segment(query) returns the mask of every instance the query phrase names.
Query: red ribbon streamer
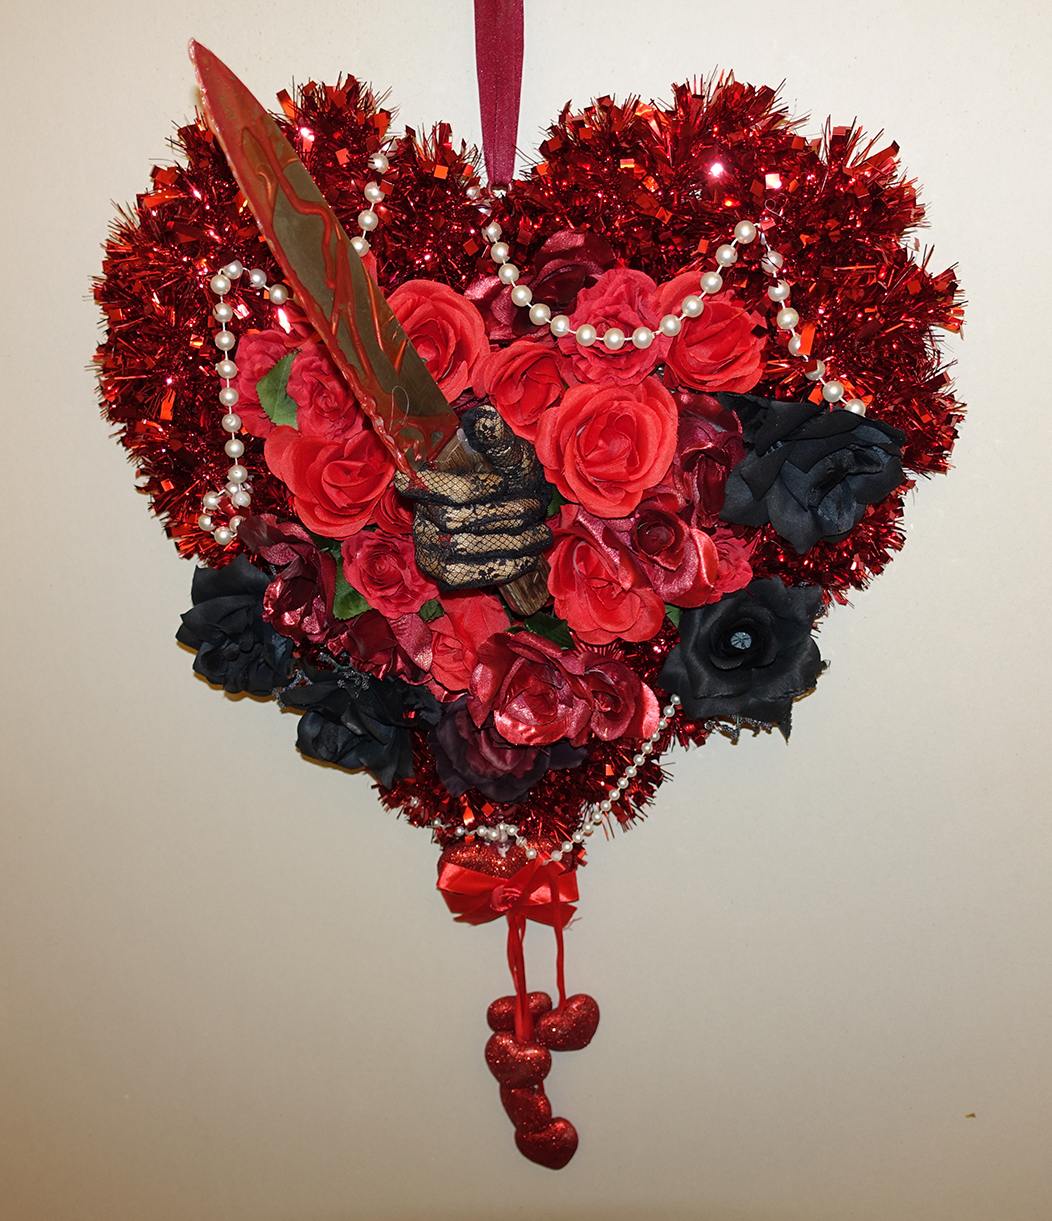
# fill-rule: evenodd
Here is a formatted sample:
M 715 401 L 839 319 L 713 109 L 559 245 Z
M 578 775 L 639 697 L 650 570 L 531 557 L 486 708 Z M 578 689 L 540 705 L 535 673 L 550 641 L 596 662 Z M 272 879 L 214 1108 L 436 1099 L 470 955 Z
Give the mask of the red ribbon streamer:
M 523 0 L 474 0 L 475 20 L 476 61 L 483 139 L 483 152 L 490 188 L 508 187 L 514 175 L 515 150 L 520 102 L 523 53 Z

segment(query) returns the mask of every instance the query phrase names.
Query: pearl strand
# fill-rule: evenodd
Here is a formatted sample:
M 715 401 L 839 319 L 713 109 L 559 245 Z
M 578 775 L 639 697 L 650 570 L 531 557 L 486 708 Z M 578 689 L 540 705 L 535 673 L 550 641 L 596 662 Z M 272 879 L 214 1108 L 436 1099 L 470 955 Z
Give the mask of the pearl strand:
M 223 449 L 233 463 L 228 471 L 226 487 L 206 492 L 202 497 L 202 511 L 197 522 L 199 528 L 213 537 L 216 543 L 225 547 L 233 541 L 244 518 L 236 510 L 250 508 L 252 495 L 248 469 L 239 462 L 245 451 L 244 443 L 236 436 L 242 425 L 241 417 L 233 410 L 239 399 L 239 393 L 232 383 L 239 370 L 231 355 L 238 339 L 229 327 L 235 312 L 225 298 L 235 281 L 246 273 L 242 263 L 236 259 L 213 276 L 209 282 L 210 289 L 219 299 L 212 311 L 221 328 L 213 337 L 214 346 L 223 354 L 214 368 L 222 383 L 217 399 L 224 412 L 220 423 L 223 431 L 229 435 Z M 258 268 L 247 271 L 247 283 L 256 290 L 267 291 L 271 305 L 280 306 L 287 302 L 290 293 L 284 284 L 274 284 L 267 288 L 265 272 Z M 224 526 L 216 523 L 212 515 L 221 509 L 224 495 L 234 511 Z
M 358 214 L 357 221 L 361 233 L 351 239 L 351 245 L 360 257 L 364 257 L 370 251 L 370 244 L 366 235 L 376 230 L 381 221 L 373 206 L 380 203 L 390 191 L 390 185 L 386 191 L 382 176 L 389 168 L 389 159 L 383 152 L 376 152 L 370 158 L 369 165 L 381 177 L 381 181 L 369 181 L 362 190 L 367 205 Z

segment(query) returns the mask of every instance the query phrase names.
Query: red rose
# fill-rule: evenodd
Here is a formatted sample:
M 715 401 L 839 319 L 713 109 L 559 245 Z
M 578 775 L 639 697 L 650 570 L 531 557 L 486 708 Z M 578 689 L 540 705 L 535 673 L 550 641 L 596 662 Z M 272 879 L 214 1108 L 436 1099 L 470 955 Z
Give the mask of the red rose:
M 238 374 L 233 384 L 238 392 L 239 398 L 235 410 L 241 416 L 244 429 L 254 436 L 267 437 L 275 426 L 260 405 L 256 385 L 281 359 L 300 345 L 301 341 L 280 330 L 273 329 L 260 332 L 249 332 L 240 338 L 236 354 Z
M 746 392 L 757 384 L 764 368 L 766 335 L 755 329 L 763 324 L 758 315 L 748 313 L 729 298 L 720 295 L 706 298 L 703 312 L 698 318 L 684 318 L 681 333 L 673 339 L 667 353 L 664 377 L 665 384 L 671 388 L 682 385 L 713 393 L 719 391 Z M 682 300 L 689 295 L 698 295 L 699 272 L 688 272 L 660 286 L 655 297 L 655 305 L 660 314 L 677 311 Z
M 725 594 L 744 588 L 752 581 L 753 571 L 750 562 L 755 540 L 747 541 L 741 539 L 725 527 L 719 526 L 712 536 L 718 559 L 718 571 L 708 603 L 716 602 Z
M 373 507 L 373 520 L 381 530 L 389 534 L 412 534 L 414 511 L 412 502 L 399 494 L 394 484 L 390 483 Z
M 593 711 L 589 727 L 597 736 L 605 740 L 615 740 L 623 737 L 648 738 L 656 729 L 660 714 L 657 697 L 630 667 L 618 660 L 594 654 L 585 657 L 585 678 L 589 685 L 593 700 Z
M 475 375 L 474 387 L 477 394 L 492 404 L 517 435 L 534 442 L 539 420 L 544 411 L 559 399 L 565 389 L 554 342 L 543 339 L 536 340 L 522 339 L 492 353 L 480 362 Z
M 665 615 L 663 599 L 654 591 L 641 566 L 628 548 L 607 524 L 583 513 L 575 505 L 564 505 L 554 532 L 556 542 L 549 556 L 550 570 L 548 584 L 555 600 L 555 613 L 565 619 L 577 636 L 587 644 L 600 645 L 623 639 L 639 641 L 650 639 L 659 630 Z
M 438 596 L 438 587 L 419 570 L 416 564 L 413 539 L 405 535 L 389 535 L 379 531 L 362 531 L 344 540 L 341 548 L 344 574 L 348 582 L 365 597 L 371 606 L 391 620 L 419 611 L 424 603 Z
M 343 624 L 338 636 L 330 637 L 328 647 L 332 652 L 346 651 L 355 667 L 380 679 L 390 675 L 414 684 L 421 684 L 427 679 L 427 667 L 420 662 L 430 663 L 430 658 L 413 647 L 418 642 L 411 640 L 407 649 L 391 624 L 379 611 L 368 610 Z M 427 636 L 427 626 L 416 615 L 397 620 L 399 628 L 404 629 L 413 618 Z M 402 636 L 408 635 L 403 629 Z
M 678 499 L 674 496 L 652 496 L 642 503 L 630 518 L 604 522 L 579 513 L 579 520 L 594 534 L 604 527 L 609 527 L 638 561 L 650 584 L 662 602 L 684 607 L 703 605 L 711 600 L 711 592 L 718 573 L 717 550 L 708 534 L 687 524 L 677 515 Z
M 580 292 L 574 313 L 569 318 L 574 329 L 586 323 L 595 326 L 600 337 L 591 347 L 582 346 L 572 334 L 558 340 L 564 365 L 574 380 L 632 385 L 640 381 L 663 360 L 669 346 L 669 339 L 656 330 L 661 316 L 655 310 L 653 301 L 656 285 L 645 273 L 624 268 L 614 268 L 601 276 L 595 285 Z M 601 338 L 609 328 L 618 328 L 625 337 L 623 346 L 615 352 L 607 348 Z M 656 334 L 648 348 L 637 348 L 632 341 L 632 333 L 642 325 Z
M 423 279 L 402 283 L 389 297 L 389 304 L 401 322 L 411 343 L 426 362 L 431 374 L 448 400 L 452 402 L 471 384 L 477 362 L 490 352 L 482 317 L 473 304 L 444 284 Z
M 279 523 L 272 514 L 258 514 L 246 518 L 239 531 L 239 538 L 250 549 L 281 569 L 264 593 L 263 616 L 280 634 L 302 643 L 306 640 L 320 643 L 328 639 L 332 626 L 332 611 L 335 583 L 335 562 L 332 556 L 319 550 L 304 529 L 296 523 Z
M 324 348 L 314 344 L 298 352 L 293 361 L 287 385 L 287 393 L 297 404 L 296 427 L 301 434 L 321 439 L 339 440 L 361 430 L 364 425 L 364 418 L 351 390 Z
M 740 424 L 733 413 L 722 408 L 712 396 L 681 391 L 674 396 L 681 406 L 676 457 L 674 463 L 677 483 L 692 505 L 692 521 L 694 525 L 713 526 L 723 506 L 727 476 L 745 457 Z
M 530 632 L 514 633 L 502 632 L 491 637 L 478 648 L 478 663 L 472 675 L 467 706 L 476 725 L 481 727 L 492 712 L 494 728 L 509 742 L 520 745 L 547 745 L 567 737 L 573 745 L 581 745 L 587 739 L 592 711 L 592 699 L 583 676 L 583 662 L 575 653 L 564 653 L 553 643 Z
M 638 505 L 645 491 L 661 482 L 668 471 L 676 447 L 677 413 L 673 399 L 656 378 L 649 378 L 638 386 L 586 385 L 571 387 L 556 406 L 549 408 L 542 417 L 536 436 L 536 450 L 549 478 L 564 496 L 583 505 L 590 512 L 601 517 L 625 517 Z
M 433 660 L 431 671 L 435 680 L 449 693 L 468 689 L 471 675 L 478 661 L 478 646 L 495 634 L 509 627 L 508 615 L 497 597 L 476 591 L 465 591 L 461 593 L 441 595 L 441 601 L 446 614 L 431 622 Z
M 266 439 L 265 458 L 269 469 L 288 486 L 293 495 L 296 514 L 308 529 L 325 537 L 336 539 L 346 538 L 357 532 L 370 520 L 374 505 L 393 479 L 394 465 L 388 452 L 373 431 L 364 429 L 348 437 L 329 441 L 305 436 L 289 426 L 279 426 Z

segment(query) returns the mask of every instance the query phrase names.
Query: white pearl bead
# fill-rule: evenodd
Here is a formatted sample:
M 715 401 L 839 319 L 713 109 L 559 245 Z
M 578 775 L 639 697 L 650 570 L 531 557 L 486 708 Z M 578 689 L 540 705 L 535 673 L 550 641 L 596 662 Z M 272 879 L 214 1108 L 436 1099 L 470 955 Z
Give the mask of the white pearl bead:
M 790 339 L 788 346 L 788 350 L 794 355 L 800 355 L 803 347 L 803 338 L 797 335 Z
M 663 717 L 658 720 L 658 731 L 664 731 L 668 726 L 668 720 Z
M 379 218 L 376 212 L 371 209 L 364 209 L 358 214 L 357 221 L 360 228 L 367 231 L 371 231 L 377 227 L 379 223 Z
M 621 795 L 621 790 L 616 786 L 608 789 L 608 797 L 613 801 L 619 800 Z
M 632 343 L 638 349 L 647 349 L 652 344 L 655 337 L 653 332 L 648 328 L 640 326 L 632 334 Z
M 630 782 L 628 778 L 624 776 L 622 776 L 617 783 L 619 789 L 624 790 L 628 788 Z
M 268 293 L 271 304 L 277 306 L 281 306 L 285 304 L 289 297 L 289 289 L 283 284 L 275 284 L 270 286 Z
M 603 343 L 606 348 L 611 351 L 618 351 L 624 346 L 625 340 L 625 334 L 618 328 L 612 327 L 607 329 L 603 336 Z
M 556 849 L 550 853 L 549 858 L 552 862 L 557 862 L 561 861 L 563 855 L 562 851 Z
M 234 260 L 222 269 L 223 273 L 231 279 L 238 279 L 243 274 L 244 270 L 243 264 L 238 260 Z
M 224 415 L 221 420 L 221 427 L 226 431 L 233 433 L 237 432 L 241 427 L 242 421 L 240 416 L 232 412 Z
M 232 498 L 240 488 L 239 484 L 232 482 L 228 482 L 225 486 L 226 493 Z
M 659 328 L 664 336 L 673 337 L 679 334 L 682 328 L 682 322 L 680 318 L 675 315 L 669 314 L 663 317 L 659 324 Z
M 248 472 L 246 468 L 239 464 L 235 464 L 227 471 L 228 481 L 231 483 L 237 485 L 244 483 L 248 477 Z
M 519 827 L 515 825 L 508 824 L 507 827 L 508 834 L 513 837 L 517 837 L 519 833 Z
M 865 415 L 866 411 L 866 405 L 864 401 L 858 398 L 851 398 L 842 403 L 842 407 L 846 410 L 858 415 Z
M 210 281 L 210 288 L 213 293 L 218 296 L 222 296 L 231 290 L 231 282 L 228 276 L 222 273 L 217 273 Z
M 490 257 L 493 262 L 498 263 L 502 263 L 508 259 L 510 255 L 510 246 L 504 242 L 495 242 L 490 248 Z
M 749 244 L 754 241 L 757 235 L 757 227 L 753 222 L 746 220 L 742 220 L 735 226 L 734 233 L 734 237 L 740 242 L 744 244 Z
M 568 841 L 561 843 L 561 851 L 564 853 L 572 851 L 572 843 Z
M 576 329 L 576 339 L 579 344 L 586 347 L 593 345 L 596 341 L 597 337 L 597 332 L 595 327 L 590 324 L 584 324 Z
M 217 321 L 225 323 L 231 320 L 233 316 L 233 310 L 231 306 L 225 302 L 220 302 L 213 308 L 213 315 Z
M 571 325 L 569 317 L 564 314 L 560 314 L 551 318 L 549 325 L 550 332 L 554 337 L 559 338 L 569 335 L 571 330 Z
M 239 508 L 248 508 L 251 504 L 251 493 L 244 489 L 241 489 L 231 495 L 231 499 L 234 505 Z
M 219 527 L 214 532 L 213 536 L 216 542 L 222 546 L 226 546 L 233 540 L 234 534 L 228 527 Z
M 359 235 L 351 238 L 351 245 L 359 257 L 364 257 L 369 251 L 371 247 L 368 240 Z
M 203 513 L 198 517 L 198 525 L 201 530 L 205 532 L 211 532 L 214 528 L 213 520 L 211 516 Z
M 817 359 L 816 367 L 812 370 L 805 373 L 805 377 L 809 380 L 813 381 L 817 381 L 821 379 L 825 372 L 826 368 L 825 362 Z
M 233 516 L 228 523 L 230 529 L 235 532 L 245 520 L 242 516 Z
M 778 302 L 785 301 L 790 296 L 791 288 L 789 284 L 783 280 L 779 280 L 767 290 L 767 296 L 773 302 Z
M 519 307 L 524 307 L 529 305 L 532 300 L 532 291 L 528 285 L 516 285 L 511 294 L 512 303 Z
M 641 748 L 641 753 L 646 756 L 648 756 L 653 753 L 654 746 L 649 742 L 644 742 Z
M 465 835 L 466 829 L 462 826 L 457 826 L 455 832 L 456 836 L 461 837 Z
M 228 351 L 234 347 L 236 343 L 236 336 L 231 332 L 224 329 L 217 332 L 214 338 L 214 343 L 217 348 L 222 351 Z
M 220 404 L 225 407 L 232 407 L 236 405 L 239 399 L 239 392 L 231 385 L 220 390 L 218 397 Z
M 519 277 L 520 273 L 518 268 L 513 264 L 509 262 L 502 265 L 498 271 L 498 276 L 502 283 L 506 285 L 514 284 Z
M 235 378 L 238 371 L 236 363 L 232 360 L 228 358 L 224 358 L 215 365 L 216 372 L 219 377 L 225 380 L 229 380 Z
M 629 766 L 625 772 L 625 776 L 629 778 L 635 778 L 638 773 L 637 767 L 633 766 Z
M 496 222 L 491 222 L 484 227 L 483 232 L 484 237 L 490 242 L 497 242 L 501 238 L 503 230 L 500 224 Z
M 579 830 L 574 832 L 571 838 L 573 843 L 578 844 L 582 843 L 584 838 L 584 832 Z
M 590 825 L 584 829 L 583 834 L 584 836 L 589 837 L 594 834 L 594 827 Z
M 777 275 L 784 263 L 784 257 L 778 252 L 770 249 L 761 260 L 761 267 L 768 275 Z
M 537 854 L 537 850 L 531 847 L 525 850 L 525 855 L 527 859 L 531 860 L 536 858 Z
M 633 766 L 640 767 L 645 761 L 645 757 L 642 753 L 638 753 L 640 754 L 635 755 L 632 760 Z
M 719 292 L 723 286 L 723 280 L 718 272 L 712 271 L 704 274 L 701 278 L 701 288 L 707 294 L 711 295 Z
M 607 799 L 600 802 L 599 807 L 600 811 L 604 813 L 609 813 L 612 809 L 612 802 Z
M 381 174 L 387 171 L 390 163 L 387 157 L 382 153 L 377 152 L 372 155 L 369 163 L 372 168 Z
M 205 494 L 202 498 L 202 505 L 205 510 L 213 511 L 219 508 L 220 500 L 218 494 L 211 492 Z
M 543 303 L 537 303 L 530 308 L 529 315 L 531 322 L 535 325 L 539 326 L 548 324 L 551 318 L 550 307 Z
M 834 403 L 839 401 L 843 398 L 845 391 L 843 384 L 839 381 L 834 379 L 825 383 L 822 390 L 823 397 L 827 402 Z
M 228 457 L 235 459 L 239 458 L 243 455 L 245 448 L 244 443 L 236 438 L 232 438 L 225 443 L 224 450 Z
M 793 307 L 785 307 L 779 311 L 776 317 L 777 326 L 781 329 L 786 330 L 793 330 L 799 321 L 799 314 Z
M 383 199 L 384 193 L 380 186 L 374 182 L 369 182 L 365 187 L 363 191 L 363 195 L 369 203 L 378 203 Z
M 266 273 L 259 268 L 248 271 L 248 276 L 250 285 L 255 288 L 260 289 L 264 287 L 266 283 Z
M 677 707 L 681 705 L 682 701 L 678 694 L 674 693 L 670 695 L 670 703 Z
M 722 266 L 727 267 L 731 266 L 736 262 L 738 257 L 736 249 L 731 244 L 724 244 L 717 248 L 715 255 L 716 261 Z
M 681 307 L 685 316 L 691 318 L 695 318 L 699 316 L 704 312 L 704 301 L 700 298 L 694 295 L 686 297 L 682 303 Z
M 666 717 L 671 717 L 675 715 L 676 710 L 675 705 L 670 703 L 662 709 L 663 715 Z
M 475 185 L 471 185 L 466 189 L 465 193 L 468 198 L 473 200 L 477 198 L 481 192 L 479 187 Z

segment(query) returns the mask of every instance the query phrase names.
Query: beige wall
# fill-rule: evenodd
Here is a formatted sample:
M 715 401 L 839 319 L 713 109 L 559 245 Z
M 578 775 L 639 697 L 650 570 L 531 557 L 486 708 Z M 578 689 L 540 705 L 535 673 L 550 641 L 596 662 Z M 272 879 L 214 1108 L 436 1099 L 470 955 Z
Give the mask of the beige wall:
M 909 546 L 871 590 L 834 613 L 821 638 L 832 668 L 798 713 L 791 747 L 769 738 L 681 754 L 646 826 L 594 849 L 568 951 L 571 984 L 598 997 L 604 1017 L 593 1047 L 556 1064 L 549 1092 L 583 1134 L 578 1158 L 557 1176 L 522 1161 L 482 1060 L 485 1004 L 508 988 L 499 929 L 455 927 L 433 889 L 435 854 L 426 837 L 381 811 L 363 779 L 309 765 L 294 752 L 294 721 L 271 706 L 227 700 L 191 676 L 189 656 L 172 639 L 192 575 L 152 521 L 98 415 L 86 366 L 97 334 L 88 289 L 112 206 L 144 189 L 173 122 L 192 108 L 187 38 L 211 44 L 264 99 L 291 82 L 352 70 L 391 92 L 408 123 L 444 118 L 477 139 L 469 3 L 136 3 L 7 3 L 4 8 L 3 514 L 2 814 L 0 860 L 0 1220 L 5 1221 L 320 1221 L 687 1218 L 726 1221 L 1043 1221 L 1052 1216 L 1052 861 L 1048 791 L 1049 624 L 1049 14 L 1036 3 L 679 3 L 531 1 L 521 138 L 525 147 L 563 102 L 609 91 L 667 95 L 668 82 L 721 66 L 776 85 L 799 111 L 887 130 L 924 186 L 939 265 L 957 261 L 971 302 L 965 342 L 952 345 L 971 412 L 951 477 L 926 482 L 909 505 Z M 535 934 L 531 966 L 537 985 L 550 981 L 548 940 Z

